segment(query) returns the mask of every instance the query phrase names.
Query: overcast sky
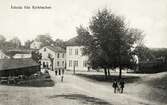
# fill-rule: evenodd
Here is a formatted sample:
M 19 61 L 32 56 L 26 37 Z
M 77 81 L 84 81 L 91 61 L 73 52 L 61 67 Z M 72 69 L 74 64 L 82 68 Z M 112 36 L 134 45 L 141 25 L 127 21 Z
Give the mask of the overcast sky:
M 64 40 L 67 40 L 77 35 L 76 32 L 76 27 L 81 24 L 87 26 L 91 17 L 97 12 L 97 9 L 106 8 L 111 9 L 112 12 L 118 15 L 124 16 L 129 24 L 133 27 L 139 28 L 144 31 L 146 35 L 145 40 L 147 46 L 152 47 L 167 47 L 167 0 L 0 0 L 0 34 L 4 35 L 9 39 L 14 36 L 18 36 L 22 41 L 22 42 L 28 39 L 34 39 L 37 35 L 42 34 L 49 34 L 54 38 L 52 39 L 60 38 Z M 53 9 L 45 10 L 29 10 L 21 9 L 23 10 L 10 9 L 11 5 L 20 6 L 29 5 L 27 6 L 38 5 L 44 5 L 51 6 Z

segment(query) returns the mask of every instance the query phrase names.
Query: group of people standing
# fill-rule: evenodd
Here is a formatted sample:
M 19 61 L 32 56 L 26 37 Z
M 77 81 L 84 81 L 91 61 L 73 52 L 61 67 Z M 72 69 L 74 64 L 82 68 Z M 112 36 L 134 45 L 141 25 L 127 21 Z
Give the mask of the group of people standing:
M 114 90 L 114 93 L 123 93 L 125 83 L 124 79 L 117 79 L 119 80 L 115 79 L 112 86 L 113 86 Z
M 64 76 L 64 71 L 66 70 L 62 69 L 57 69 L 59 70 L 55 70 L 55 76 L 58 76 L 58 74 L 61 78 L 61 82 L 63 82 Z

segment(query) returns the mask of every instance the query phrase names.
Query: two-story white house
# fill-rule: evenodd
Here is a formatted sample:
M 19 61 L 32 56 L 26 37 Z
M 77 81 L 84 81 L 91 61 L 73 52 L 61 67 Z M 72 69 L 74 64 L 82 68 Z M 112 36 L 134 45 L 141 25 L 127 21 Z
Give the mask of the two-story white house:
M 66 68 L 65 67 L 65 57 L 66 59 L 65 51 L 64 49 L 60 47 L 50 46 L 46 46 L 44 47 L 39 50 L 39 52 L 42 56 L 42 58 L 40 62 L 41 62 L 41 68 L 47 68 L 52 69 L 52 62 L 53 64 L 53 70 L 62 69 Z
M 87 66 L 88 60 L 88 56 L 86 56 L 82 54 L 82 49 L 83 51 L 84 46 L 76 45 L 69 45 L 71 46 L 67 46 L 66 49 L 66 69 L 69 70 L 73 70 L 75 69 L 77 71 L 87 71 L 88 69 L 88 64 Z

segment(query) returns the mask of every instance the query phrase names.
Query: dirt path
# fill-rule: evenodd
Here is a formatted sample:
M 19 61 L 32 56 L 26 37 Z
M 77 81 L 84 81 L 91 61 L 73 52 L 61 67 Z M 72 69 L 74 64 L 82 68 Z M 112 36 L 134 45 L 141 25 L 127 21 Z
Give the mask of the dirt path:
M 69 74 L 64 75 L 64 80 L 63 84 L 60 80 L 61 80 L 59 76 L 55 76 L 54 72 L 50 71 L 49 71 L 51 78 L 55 81 L 55 85 L 52 87 L 28 87 L 10 86 L 0 85 L 0 105 L 163 105 L 163 104 L 151 102 L 144 99 L 139 98 L 135 96 L 131 95 L 126 91 L 125 92 L 124 94 L 115 94 L 113 93 L 113 89 L 111 84 L 101 84 L 100 82 L 96 82 L 90 81 L 82 77 L 76 76 Z M 128 90 L 128 89 L 125 88 L 125 90 Z
M 67 86 L 80 91 L 80 95 L 81 94 L 87 95 L 91 97 L 95 97 L 106 101 L 112 104 L 113 105 L 162 105 L 162 104 L 154 102 L 151 102 L 147 100 L 132 96 L 125 92 L 124 94 L 114 94 L 113 91 L 113 87 L 112 89 L 111 85 L 105 85 L 105 86 L 99 83 L 100 82 L 96 82 L 88 81 L 88 80 L 81 77 L 68 74 L 69 75 L 65 75 L 64 85 L 65 83 L 66 85 Z M 54 73 L 51 72 L 51 76 L 53 77 L 53 80 L 58 80 L 56 79 L 55 78 Z

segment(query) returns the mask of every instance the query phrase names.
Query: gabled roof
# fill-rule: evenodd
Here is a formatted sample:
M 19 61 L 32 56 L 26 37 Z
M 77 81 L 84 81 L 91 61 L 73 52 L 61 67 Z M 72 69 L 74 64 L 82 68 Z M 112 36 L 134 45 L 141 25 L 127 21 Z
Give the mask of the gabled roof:
M 5 70 L 9 70 L 23 68 L 35 66 L 36 66 L 40 65 L 33 60 L 29 58 L 25 58 L 23 59 L 0 59 L 0 71 Z
M 1 52 L 7 56 L 9 56 L 8 52 L 6 50 L 2 49 L 0 49 L 0 53 Z
M 7 55 L 11 53 L 22 54 L 28 54 L 32 52 L 34 50 L 28 49 L 22 49 L 18 48 L 20 49 L 16 48 L 18 49 L 14 48 L 16 49 L 12 48 L 14 49 L 0 49 L 0 52 L 1 50 L 4 54 L 8 54 Z
M 6 54 L 5 50 L 1 49 L 0 48 L 0 52 L 4 53 L 5 54 Z
M 44 46 L 47 48 L 55 52 L 60 52 L 65 53 L 66 52 L 65 49 L 61 48 L 62 47 L 50 46 Z

